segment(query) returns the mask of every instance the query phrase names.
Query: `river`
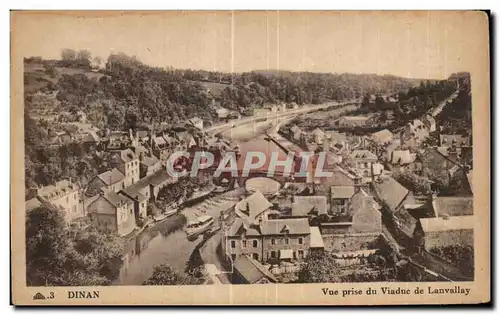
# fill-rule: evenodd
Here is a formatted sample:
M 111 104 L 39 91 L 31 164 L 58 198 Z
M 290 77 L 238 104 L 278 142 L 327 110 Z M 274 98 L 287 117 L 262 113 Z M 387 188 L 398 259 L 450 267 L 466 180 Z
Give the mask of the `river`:
M 114 281 L 114 285 L 140 285 L 151 276 L 155 266 L 163 264 L 168 264 L 179 273 L 183 273 L 188 259 L 198 243 L 202 241 L 201 235 L 194 241 L 189 241 L 183 229 L 170 233 L 173 217 L 172 217 L 145 230 L 137 236 L 127 242 L 123 264 L 120 270 L 118 278 Z M 223 136 L 239 143 L 241 153 L 258 150 L 267 154 L 271 152 L 280 152 L 285 156 L 279 147 L 273 143 L 264 140 L 263 133 L 273 126 L 267 122 L 233 128 Z M 201 215 L 211 215 L 217 224 L 220 211 L 230 208 L 237 202 L 233 192 L 231 192 L 211 197 L 195 205 L 182 210 L 188 221 L 192 220 Z

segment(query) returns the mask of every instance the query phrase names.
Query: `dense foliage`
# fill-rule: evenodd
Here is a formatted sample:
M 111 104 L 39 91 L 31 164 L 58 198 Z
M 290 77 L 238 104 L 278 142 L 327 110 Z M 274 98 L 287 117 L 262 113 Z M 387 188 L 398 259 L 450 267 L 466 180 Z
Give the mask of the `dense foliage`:
M 474 248 L 471 246 L 463 246 L 454 245 L 450 246 L 440 247 L 435 247 L 430 250 L 430 252 L 439 256 L 455 264 L 462 270 L 468 274 L 473 275 L 474 273 Z
M 458 81 L 460 87 L 458 96 L 447 106 L 445 106 L 443 110 L 436 118 L 438 125 L 442 127 L 442 132 L 445 134 L 459 134 L 468 135 L 472 130 L 472 105 L 471 92 L 470 73 L 457 73 L 450 76 L 450 79 L 454 81 Z
M 153 273 L 150 278 L 143 283 L 143 285 L 198 285 L 203 283 L 201 279 L 194 276 L 190 274 L 180 274 L 176 272 L 169 266 L 165 264 L 163 264 L 155 267 Z
M 116 275 L 116 266 L 121 263 L 122 243 L 113 235 L 100 233 L 90 230 L 76 232 L 70 229 L 66 229 L 62 212 L 50 205 L 44 205 L 27 213 L 26 220 L 26 249 L 27 271 L 27 284 L 33 286 L 77 286 L 106 285 L 110 283 Z

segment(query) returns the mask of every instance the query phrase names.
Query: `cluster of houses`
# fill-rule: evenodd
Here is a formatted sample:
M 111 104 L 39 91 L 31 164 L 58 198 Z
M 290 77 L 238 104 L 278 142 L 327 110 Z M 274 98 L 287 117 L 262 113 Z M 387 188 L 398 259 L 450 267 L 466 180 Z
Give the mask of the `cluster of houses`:
M 334 131 L 328 131 L 317 128 L 311 132 L 304 132 L 295 124 L 283 136 L 307 151 L 323 151 L 332 157 L 324 167 L 334 175 L 323 178 L 314 178 L 306 183 L 290 182 L 284 185 L 295 185 L 294 193 L 283 202 L 275 195 L 265 195 L 258 190 L 235 204 L 233 220 L 222 222 L 221 243 L 226 259 L 232 262 L 237 272 L 238 282 L 255 283 L 277 282 L 270 270 L 274 264 L 285 262 L 300 263 L 312 251 L 323 251 L 352 256 L 365 256 L 389 241 L 383 235 L 383 218 L 391 218 L 397 233 L 417 250 L 430 252 L 433 248 L 451 246 L 473 246 L 474 241 L 473 232 L 474 227 L 472 173 L 472 146 L 470 136 L 440 134 L 433 116 L 428 116 L 411 121 L 395 133 L 388 130 L 382 130 L 365 137 L 356 137 Z M 449 175 L 449 179 L 461 184 L 462 188 L 452 195 L 438 196 L 435 192 L 425 195 L 419 195 L 405 187 L 394 178 L 401 172 L 410 172 L 422 177 L 442 172 Z M 440 139 L 438 145 L 427 146 L 423 144 L 431 134 Z
M 69 225 L 80 221 L 90 223 L 101 229 L 105 229 L 122 236 L 130 233 L 146 223 L 151 212 L 147 209 L 154 208 L 161 189 L 176 182 L 177 178 L 169 175 L 166 169 L 166 162 L 170 155 L 177 150 L 187 151 L 202 147 L 219 152 L 229 148 L 229 144 L 222 140 L 206 136 L 201 130 L 203 126 L 203 120 L 194 118 L 188 122 L 190 129 L 185 125 L 176 127 L 174 131 L 157 133 L 150 131 L 140 131 L 132 132 L 88 130 L 82 131 L 83 135 L 80 139 L 81 143 L 88 151 L 109 152 L 108 170 L 99 174 L 85 184 L 64 180 L 48 186 L 32 189 L 29 194 L 32 198 L 26 201 L 26 209 L 31 210 L 45 203 L 52 204 L 62 210 Z M 201 131 L 195 133 L 192 127 Z M 160 212 L 165 209 L 153 209 Z

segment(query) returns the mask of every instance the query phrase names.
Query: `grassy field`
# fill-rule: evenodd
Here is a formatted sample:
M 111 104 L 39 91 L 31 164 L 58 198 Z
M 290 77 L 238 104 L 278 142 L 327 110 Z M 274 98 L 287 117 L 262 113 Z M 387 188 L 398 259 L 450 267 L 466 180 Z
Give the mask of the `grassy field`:
M 47 73 L 45 67 L 41 64 L 33 63 L 29 63 L 24 65 L 24 84 L 25 92 L 29 93 L 33 93 L 45 87 L 50 84 L 56 84 L 59 80 L 64 74 L 71 75 L 78 74 L 80 73 L 85 75 L 89 78 L 94 78 L 98 79 L 105 74 L 74 68 L 56 67 L 56 75 L 52 77 Z
M 212 82 L 198 81 L 194 81 L 192 82 L 197 82 L 201 84 L 215 96 L 217 96 L 221 94 L 222 90 L 226 88 L 229 85 L 227 84 L 218 83 Z

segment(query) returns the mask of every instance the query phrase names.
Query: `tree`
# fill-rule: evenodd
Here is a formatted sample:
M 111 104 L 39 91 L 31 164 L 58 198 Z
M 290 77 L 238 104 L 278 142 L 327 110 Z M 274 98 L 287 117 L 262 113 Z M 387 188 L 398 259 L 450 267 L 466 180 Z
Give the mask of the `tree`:
M 307 257 L 305 263 L 301 268 L 298 275 L 298 282 L 303 283 L 325 283 L 340 282 L 340 277 L 339 266 L 336 262 L 334 257 L 329 253 L 310 253 Z
M 155 267 L 153 273 L 150 278 L 143 283 L 145 285 L 194 285 L 201 284 L 200 280 L 192 276 L 188 275 L 181 275 L 177 273 L 168 265 L 163 264 Z
M 94 230 L 86 231 L 80 231 L 72 229 L 66 229 L 66 225 L 62 211 L 49 204 L 44 204 L 41 206 L 28 212 L 26 218 L 26 238 L 27 284 L 34 286 L 44 285 L 63 286 L 108 285 L 117 274 L 121 260 L 123 249 L 121 241 L 113 235 L 100 233 Z
M 412 191 L 418 195 L 428 195 L 432 193 L 431 186 L 431 182 L 428 178 L 416 175 L 416 174 L 410 171 L 406 171 L 395 175 L 395 179 L 400 183 L 406 188 Z
M 76 60 L 76 58 L 77 54 L 75 50 L 66 48 L 64 49 L 63 49 L 61 53 L 61 57 L 63 61 L 72 61 Z

